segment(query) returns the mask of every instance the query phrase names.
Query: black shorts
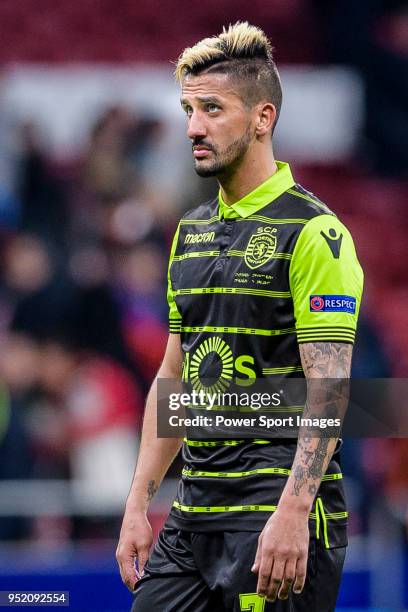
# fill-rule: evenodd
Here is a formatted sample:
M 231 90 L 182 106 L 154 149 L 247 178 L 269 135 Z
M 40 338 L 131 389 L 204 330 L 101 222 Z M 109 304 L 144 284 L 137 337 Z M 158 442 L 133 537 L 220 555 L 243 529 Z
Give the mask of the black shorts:
M 254 560 L 259 536 L 259 532 L 223 532 L 195 533 L 165 527 L 161 532 L 157 543 L 145 567 L 145 574 L 136 587 L 132 612 L 241 612 L 246 611 L 259 612 L 282 611 L 305 612 L 334 612 L 347 547 L 325 549 L 323 541 L 310 538 L 306 583 L 301 594 L 296 596 L 292 591 L 287 600 L 271 603 L 256 595 L 257 576 L 250 571 Z

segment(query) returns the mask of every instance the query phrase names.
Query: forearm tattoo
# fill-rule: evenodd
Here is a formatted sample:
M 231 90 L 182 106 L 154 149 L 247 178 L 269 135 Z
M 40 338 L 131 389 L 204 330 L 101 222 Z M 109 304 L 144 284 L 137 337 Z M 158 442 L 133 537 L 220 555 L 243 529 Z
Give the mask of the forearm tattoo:
M 158 487 L 156 485 L 155 480 L 150 480 L 148 484 L 147 491 L 147 502 L 150 502 L 154 496 L 157 491 Z
M 302 416 L 309 419 L 322 418 L 339 418 L 342 423 L 348 404 L 348 381 L 350 374 L 352 351 L 352 345 L 344 343 L 319 342 L 300 344 L 300 350 L 301 359 L 307 382 L 307 400 Z M 292 484 L 290 493 L 298 497 L 306 486 L 309 497 L 314 499 L 335 448 L 338 437 L 330 437 L 322 435 L 322 431 L 312 426 L 301 426 L 299 432 L 297 449 L 292 468 Z

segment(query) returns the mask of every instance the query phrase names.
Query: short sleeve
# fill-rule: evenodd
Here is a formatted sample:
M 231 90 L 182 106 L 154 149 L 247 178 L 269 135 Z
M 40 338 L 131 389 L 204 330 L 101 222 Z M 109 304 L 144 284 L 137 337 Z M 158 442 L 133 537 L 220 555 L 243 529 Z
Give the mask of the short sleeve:
M 169 332 L 176 334 L 180 333 L 181 329 L 181 315 L 177 307 L 174 297 L 174 292 L 171 277 L 171 268 L 176 250 L 177 246 L 180 224 L 176 231 L 173 239 L 169 258 L 168 273 L 168 280 L 167 299 L 169 307 Z
M 334 215 L 321 215 L 309 221 L 302 230 L 295 246 L 290 267 L 289 278 L 294 307 L 298 343 L 328 341 L 354 343 L 356 329 L 363 288 L 363 272 L 358 260 L 352 238 L 346 227 Z

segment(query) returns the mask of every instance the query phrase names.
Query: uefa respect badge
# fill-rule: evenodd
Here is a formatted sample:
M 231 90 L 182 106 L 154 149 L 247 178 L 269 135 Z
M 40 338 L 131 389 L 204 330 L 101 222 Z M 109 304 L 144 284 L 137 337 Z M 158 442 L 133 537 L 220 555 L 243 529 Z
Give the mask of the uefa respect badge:
M 356 311 L 356 298 L 351 296 L 343 295 L 310 295 L 310 312 L 343 312 L 354 315 Z

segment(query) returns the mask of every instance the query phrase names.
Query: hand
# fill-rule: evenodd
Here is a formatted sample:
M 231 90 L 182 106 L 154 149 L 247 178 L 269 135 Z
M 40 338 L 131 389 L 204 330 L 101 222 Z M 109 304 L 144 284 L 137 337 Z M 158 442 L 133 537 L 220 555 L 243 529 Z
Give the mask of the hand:
M 255 561 L 251 571 L 258 574 L 257 594 L 266 597 L 268 601 L 276 601 L 277 594 L 279 599 L 287 599 L 292 586 L 295 593 L 300 593 L 305 583 L 309 541 L 308 516 L 295 510 L 280 509 L 279 505 L 274 514 L 270 517 L 259 537 Z
M 136 583 L 142 575 L 144 566 L 148 558 L 153 539 L 152 529 L 145 513 L 126 510 L 122 524 L 119 541 L 116 552 L 116 557 L 119 567 L 122 580 L 126 585 L 130 591 L 134 590 Z M 136 558 L 138 562 L 138 571 L 136 571 L 135 564 Z

